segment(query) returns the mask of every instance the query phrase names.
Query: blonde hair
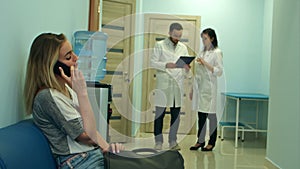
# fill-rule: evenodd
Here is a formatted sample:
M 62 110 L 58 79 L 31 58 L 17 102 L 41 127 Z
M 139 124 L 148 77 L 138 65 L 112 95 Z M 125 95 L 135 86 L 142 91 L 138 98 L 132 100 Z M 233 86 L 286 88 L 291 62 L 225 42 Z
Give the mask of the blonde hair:
M 62 92 L 63 88 L 59 83 L 56 78 L 54 73 L 53 68 L 59 57 L 59 51 L 63 43 L 67 40 L 64 34 L 60 34 L 58 35 L 50 33 L 43 33 L 36 37 L 31 46 L 30 52 L 28 60 L 25 80 L 24 93 L 25 102 L 26 114 L 31 114 L 32 112 L 33 101 L 36 95 L 40 89 L 47 88 L 53 88 L 58 90 Z

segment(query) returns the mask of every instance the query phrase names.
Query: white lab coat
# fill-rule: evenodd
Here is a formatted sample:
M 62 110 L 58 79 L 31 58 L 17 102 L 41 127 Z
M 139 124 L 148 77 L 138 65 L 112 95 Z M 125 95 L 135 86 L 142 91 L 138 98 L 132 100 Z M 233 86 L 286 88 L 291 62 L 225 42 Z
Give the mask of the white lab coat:
M 213 66 L 214 72 L 213 74 L 206 66 L 205 66 L 196 62 L 195 65 L 195 79 L 193 89 L 193 107 L 195 111 L 206 113 L 216 113 L 217 109 L 217 77 L 221 76 L 223 72 L 223 70 L 222 51 L 218 48 L 216 48 L 216 49 L 208 51 L 202 51 L 198 57 L 202 57 L 206 62 Z
M 182 93 L 183 81 L 183 75 L 186 71 L 182 68 L 174 68 L 172 69 L 166 68 L 166 64 L 171 62 L 175 63 L 180 56 L 188 56 L 188 52 L 187 48 L 183 43 L 179 42 L 175 46 L 169 38 L 163 40 L 156 43 L 154 49 L 152 57 L 151 55 L 150 63 L 151 67 L 157 70 L 156 77 L 156 87 L 154 99 L 154 105 L 161 107 L 173 107 L 174 104 L 176 108 L 177 107 L 181 107 L 183 92 Z

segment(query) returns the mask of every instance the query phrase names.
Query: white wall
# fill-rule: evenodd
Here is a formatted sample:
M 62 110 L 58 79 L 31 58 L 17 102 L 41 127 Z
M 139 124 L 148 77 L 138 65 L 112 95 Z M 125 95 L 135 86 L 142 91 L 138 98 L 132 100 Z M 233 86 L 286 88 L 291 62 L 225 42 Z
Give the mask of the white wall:
M 267 149 L 267 159 L 268 159 L 281 168 L 286 169 L 298 169 L 300 165 L 300 118 L 300 109 L 299 105 L 300 101 L 300 48 L 300 0 L 274 0 L 273 26 L 272 37 L 271 63 L 270 80 L 270 92 L 269 115 L 269 127 Z
M 31 43 L 36 36 L 42 32 L 65 33 L 69 39 L 76 30 L 87 30 L 88 24 L 88 15 L 89 1 L 79 0 L 26 0 L 22 1 L 0 1 L 0 21 L 1 25 L 0 38 L 0 49 L 1 53 L 0 72 L 1 81 L 0 86 L 0 127 L 2 127 L 20 120 L 24 117 L 24 112 L 22 90 L 24 82 L 24 72 Z

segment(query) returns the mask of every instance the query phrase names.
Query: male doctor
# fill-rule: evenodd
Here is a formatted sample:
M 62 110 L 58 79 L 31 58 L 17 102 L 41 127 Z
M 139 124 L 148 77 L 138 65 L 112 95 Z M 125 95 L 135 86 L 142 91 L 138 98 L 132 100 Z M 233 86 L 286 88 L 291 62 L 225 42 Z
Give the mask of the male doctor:
M 162 149 L 163 141 L 162 128 L 163 130 L 163 121 L 166 111 L 166 107 L 170 107 L 171 120 L 170 124 L 169 141 L 169 148 L 174 149 L 181 150 L 177 142 L 177 133 L 179 125 L 180 119 L 180 111 L 182 102 L 183 90 L 183 74 L 190 69 L 189 65 L 184 65 L 184 68 L 178 68 L 175 63 L 180 56 L 188 56 L 188 52 L 187 48 L 184 44 L 180 42 L 182 36 L 183 28 L 181 24 L 177 23 L 172 23 L 169 28 L 169 37 L 163 40 L 156 43 L 154 49 L 153 54 L 150 61 L 151 66 L 157 70 L 156 78 L 155 103 L 155 119 L 154 123 L 155 149 L 160 150 Z

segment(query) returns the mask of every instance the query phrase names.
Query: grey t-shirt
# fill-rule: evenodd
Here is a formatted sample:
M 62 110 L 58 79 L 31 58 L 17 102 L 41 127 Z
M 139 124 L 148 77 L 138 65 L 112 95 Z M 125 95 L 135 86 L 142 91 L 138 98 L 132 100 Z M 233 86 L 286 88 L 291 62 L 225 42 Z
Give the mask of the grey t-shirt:
M 67 97 L 58 91 L 54 89 L 44 89 L 37 94 L 34 100 L 33 107 L 33 118 L 36 125 L 42 130 L 44 134 L 47 138 L 50 143 L 51 150 L 54 155 L 66 155 L 70 154 L 83 152 L 88 151 L 93 149 L 94 147 L 81 144 L 75 141 L 75 140 L 80 134 L 84 132 L 81 115 L 78 110 L 78 101 L 76 93 L 68 86 L 67 87 L 71 95 L 72 99 Z

